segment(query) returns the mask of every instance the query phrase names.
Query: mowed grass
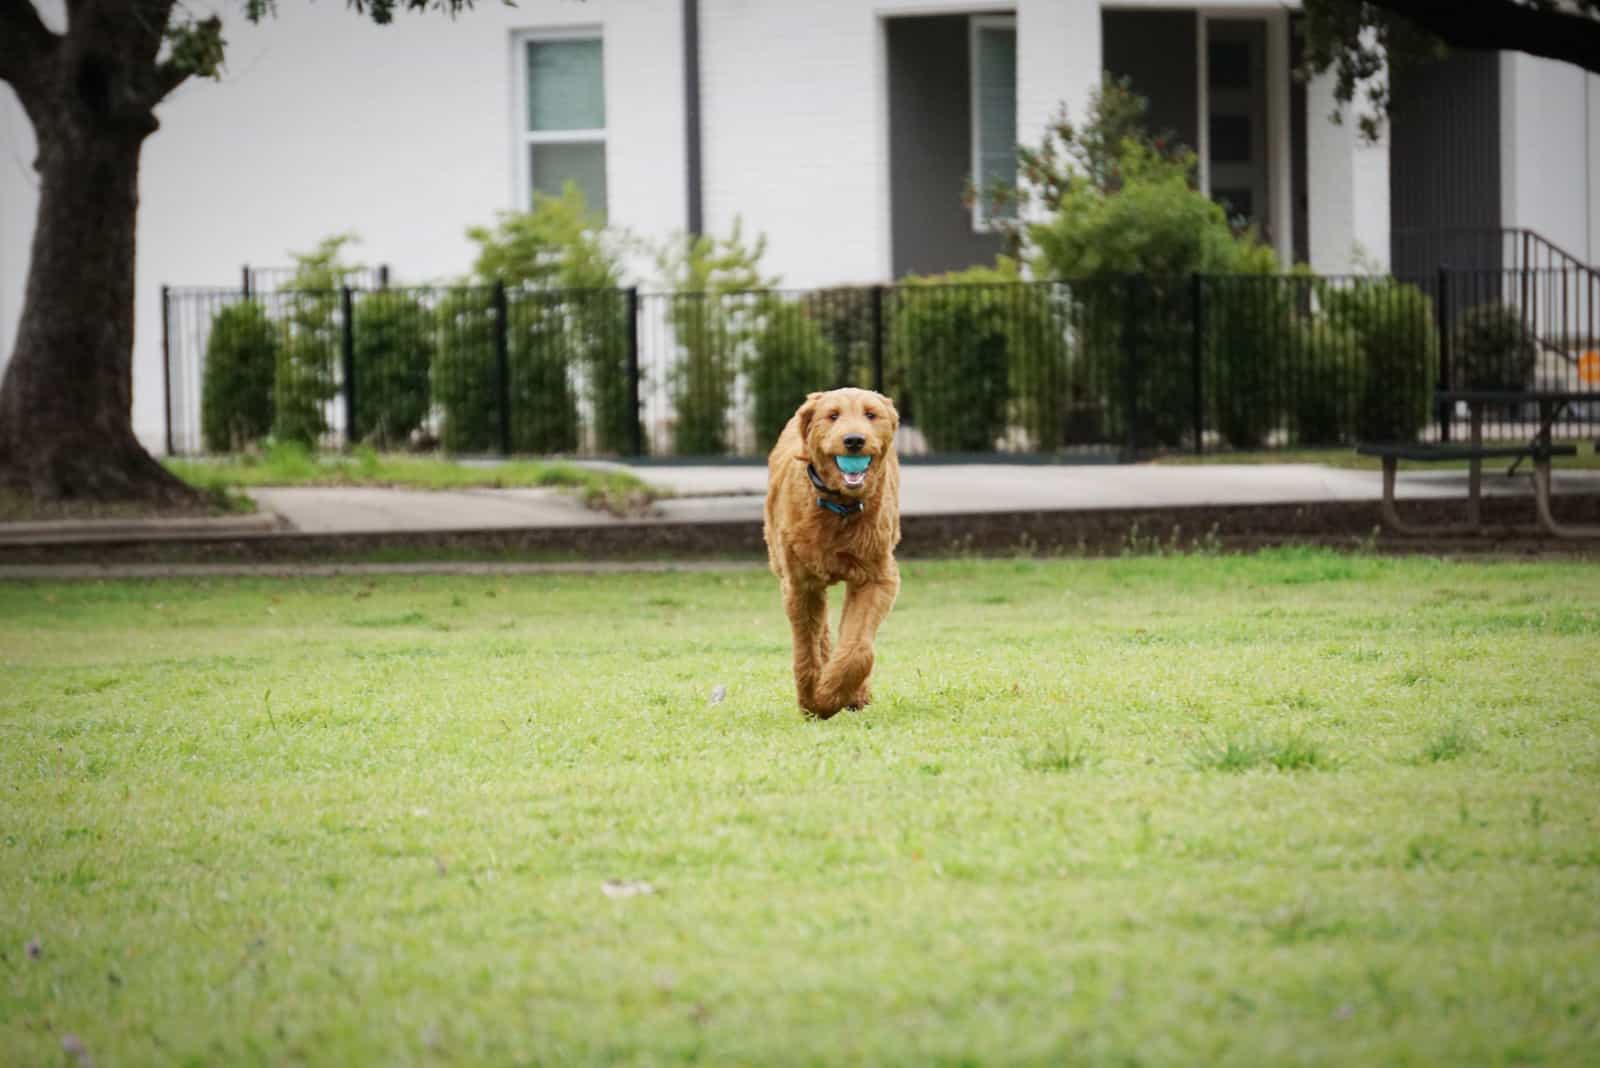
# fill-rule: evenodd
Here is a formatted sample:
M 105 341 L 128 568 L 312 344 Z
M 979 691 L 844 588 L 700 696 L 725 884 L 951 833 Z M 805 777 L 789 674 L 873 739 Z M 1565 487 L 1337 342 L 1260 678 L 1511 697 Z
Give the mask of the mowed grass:
M 68 1064 L 80 1049 L 98 1064 L 773 1064 L 1482 1065 L 1595 1063 L 1600 1033 L 1600 571 L 1584 565 L 1464 564 L 1283 552 L 1257 556 L 906 564 L 903 596 L 881 635 L 876 704 L 828 723 L 803 721 L 792 704 L 787 631 L 771 576 L 758 571 L 689 575 L 0 585 L 0 1061 Z

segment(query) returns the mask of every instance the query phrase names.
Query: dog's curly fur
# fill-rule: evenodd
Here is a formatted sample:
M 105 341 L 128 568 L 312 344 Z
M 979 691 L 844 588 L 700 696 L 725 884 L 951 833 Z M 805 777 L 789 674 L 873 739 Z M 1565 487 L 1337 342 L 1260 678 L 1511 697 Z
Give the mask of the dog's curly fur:
M 771 568 L 780 580 L 785 609 L 792 627 L 794 672 L 799 705 L 809 714 L 826 720 L 843 708 L 861 708 L 870 701 L 869 677 L 874 664 L 876 632 L 896 600 L 901 581 L 893 553 L 900 539 L 898 496 L 899 468 L 893 441 L 900 420 L 891 400 L 873 391 L 850 388 L 811 394 L 787 424 L 770 455 L 764 531 Z M 873 458 L 861 487 L 846 486 L 834 458 L 848 453 L 844 438 L 859 433 L 867 440 L 859 454 Z M 831 649 L 827 609 L 827 586 L 843 581 L 847 588 L 837 647 Z M 860 501 L 862 510 L 843 516 L 819 504 L 819 496 L 847 508 Z M 810 465 L 828 489 L 819 492 L 807 472 Z

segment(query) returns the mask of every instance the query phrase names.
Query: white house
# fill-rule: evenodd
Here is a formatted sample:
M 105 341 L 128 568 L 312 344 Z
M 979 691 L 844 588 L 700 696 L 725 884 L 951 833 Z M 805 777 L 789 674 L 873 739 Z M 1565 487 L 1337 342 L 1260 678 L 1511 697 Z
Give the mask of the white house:
M 1293 7 L 1276 0 L 1236 0 L 1222 7 L 1168 0 L 615 0 L 521 0 L 517 8 L 484 5 L 457 18 L 411 15 L 379 29 L 335 3 L 281 3 L 279 16 L 254 27 L 226 5 L 227 71 L 220 84 L 191 82 L 166 104 L 144 155 L 138 248 L 134 426 L 154 448 L 163 440 L 159 291 L 162 284 L 231 284 L 243 264 L 280 264 L 333 232 L 357 231 L 363 259 L 391 264 L 401 279 L 424 281 L 463 273 L 472 252 L 463 231 L 572 178 L 617 222 L 650 239 L 691 228 L 725 234 L 737 218 L 769 239 L 768 268 L 792 286 L 879 281 L 988 260 L 998 240 L 959 198 L 968 176 L 1004 169 L 1017 142 L 1034 143 L 1059 107 L 1077 116 L 1104 70 L 1126 75 L 1151 102 L 1154 121 L 1199 149 L 1204 187 L 1258 223 L 1283 254 L 1330 273 L 1371 265 L 1424 269 L 1435 250 L 1406 243 L 1419 232 L 1529 228 L 1591 264 L 1600 257 L 1600 80 L 1568 66 L 1517 55 L 1461 55 L 1435 70 L 1400 75 L 1392 130 L 1378 145 L 1362 144 L 1353 123 L 1334 124 L 1330 83 L 1296 84 L 1290 73 L 1298 48 Z M 7 357 L 17 327 L 36 197 L 31 133 L 14 96 L 0 89 L 0 337 Z

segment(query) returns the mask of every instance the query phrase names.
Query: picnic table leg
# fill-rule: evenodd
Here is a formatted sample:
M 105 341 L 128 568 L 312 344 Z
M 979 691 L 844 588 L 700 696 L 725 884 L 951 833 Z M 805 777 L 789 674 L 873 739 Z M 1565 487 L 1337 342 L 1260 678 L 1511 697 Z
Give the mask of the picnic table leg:
M 1568 538 L 1591 538 L 1600 537 L 1600 526 L 1560 524 L 1552 515 L 1551 504 L 1552 463 L 1550 455 L 1535 456 L 1534 467 L 1535 495 L 1540 524 L 1554 536 Z
M 1383 495 L 1380 507 L 1382 519 L 1386 526 L 1398 533 L 1416 536 L 1463 533 L 1480 529 L 1476 524 L 1444 524 L 1436 526 L 1420 526 L 1406 522 L 1398 514 L 1395 495 L 1398 457 L 1383 455 Z

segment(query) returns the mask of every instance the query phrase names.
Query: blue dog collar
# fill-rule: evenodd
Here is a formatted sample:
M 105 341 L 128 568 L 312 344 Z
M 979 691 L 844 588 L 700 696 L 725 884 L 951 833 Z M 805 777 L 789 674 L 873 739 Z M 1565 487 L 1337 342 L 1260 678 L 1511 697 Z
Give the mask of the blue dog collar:
M 848 518 L 864 511 L 864 502 L 859 500 L 854 501 L 849 504 L 842 504 L 824 497 L 817 497 L 817 504 L 822 508 L 834 513 L 842 519 Z M 821 492 L 832 495 L 836 493 L 821 478 L 812 464 L 808 463 L 807 474 L 814 487 Z

